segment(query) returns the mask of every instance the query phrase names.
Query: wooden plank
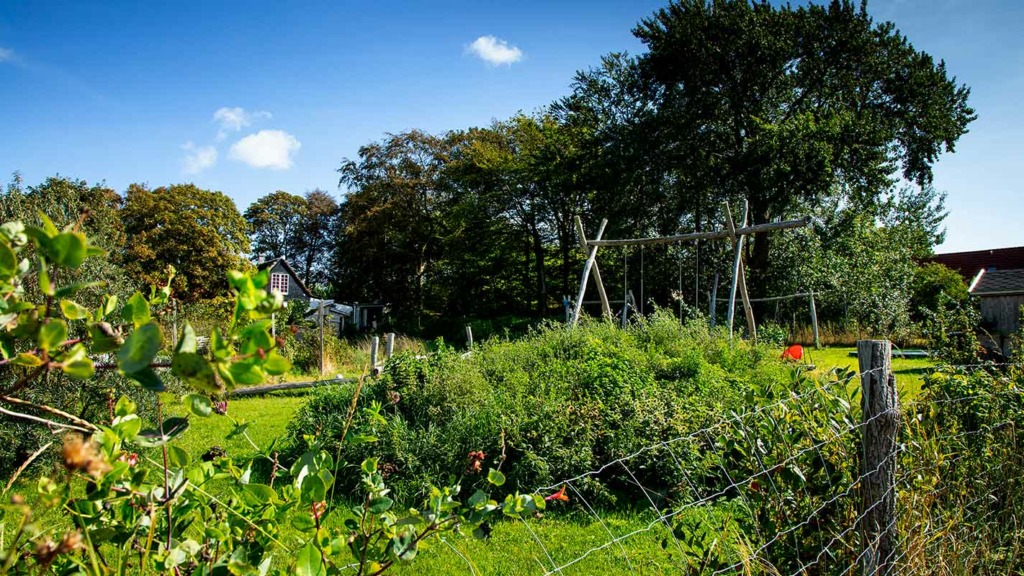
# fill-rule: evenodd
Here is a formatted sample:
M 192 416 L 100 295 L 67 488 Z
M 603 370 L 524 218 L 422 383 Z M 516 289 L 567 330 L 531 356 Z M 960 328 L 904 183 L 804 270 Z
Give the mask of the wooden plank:
M 571 326 L 575 326 L 578 323 L 588 280 L 595 261 L 598 248 L 596 245 L 591 245 L 590 253 L 587 259 L 584 267 L 579 290 L 575 303 Z M 599 240 L 602 236 L 607 223 L 607 219 L 603 219 L 596 237 Z
M 671 236 L 650 238 L 601 240 L 601 239 L 588 240 L 587 244 L 592 247 L 597 246 L 603 247 L 614 246 L 645 245 L 667 244 L 706 239 L 728 239 L 732 236 L 728 230 L 722 230 Z M 811 222 L 811 218 L 808 216 L 800 219 L 760 224 L 751 226 L 746 226 L 735 231 L 736 235 L 748 235 L 778 230 L 798 228 L 806 226 Z
M 600 267 L 595 259 L 593 269 L 594 275 L 598 290 L 603 314 L 607 318 L 612 318 L 612 313 L 610 303 L 601 276 Z M 580 246 L 587 254 L 590 248 L 588 247 L 581 218 L 576 215 L 575 223 L 578 234 Z M 606 219 L 602 225 L 602 232 L 604 225 Z
M 747 290 L 745 278 L 745 269 L 742 258 L 742 247 L 745 236 L 736 237 L 735 233 L 736 231 L 728 203 L 726 203 L 726 210 L 728 227 L 737 250 L 737 259 L 738 267 L 736 270 L 739 285 L 739 289 L 744 306 L 744 310 L 748 328 L 752 341 L 757 342 L 756 326 L 753 315 L 753 311 Z M 748 218 L 749 210 L 749 205 L 745 201 L 744 208 L 744 218 L 743 223 L 745 227 Z M 730 320 L 730 327 L 733 325 Z
M 340 378 L 336 379 L 332 379 L 312 381 L 291 382 L 267 385 L 260 385 L 237 388 L 227 393 L 227 397 L 242 397 L 258 395 L 278 391 L 297 390 L 329 385 L 351 383 L 357 380 L 353 378 Z
M 810 294 L 810 310 L 814 342 L 814 346 L 819 349 L 821 348 L 821 344 L 819 336 L 819 329 L 814 295 L 812 291 Z

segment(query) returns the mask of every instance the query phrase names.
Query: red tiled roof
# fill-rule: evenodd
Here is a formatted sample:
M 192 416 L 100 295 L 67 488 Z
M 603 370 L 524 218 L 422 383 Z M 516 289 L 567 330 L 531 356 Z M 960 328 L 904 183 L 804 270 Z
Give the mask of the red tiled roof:
M 1017 247 L 993 249 L 976 251 L 939 254 L 932 256 L 929 261 L 940 263 L 960 273 L 969 284 L 980 270 L 1013 270 L 1024 269 L 1024 246 Z

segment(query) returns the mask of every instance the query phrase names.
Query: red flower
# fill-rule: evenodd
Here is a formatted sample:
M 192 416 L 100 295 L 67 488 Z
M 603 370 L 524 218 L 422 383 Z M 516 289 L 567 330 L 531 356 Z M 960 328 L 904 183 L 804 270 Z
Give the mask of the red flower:
M 118 461 L 127 462 L 131 468 L 136 466 L 139 460 L 138 454 L 133 452 L 132 453 L 122 452 L 120 456 L 118 457 Z
M 472 451 L 468 453 L 469 462 L 466 470 L 466 474 L 476 474 L 482 472 L 482 461 L 487 457 L 483 451 Z
M 559 491 L 544 498 L 545 501 L 559 501 L 568 502 L 569 498 L 565 493 L 566 487 L 564 484 Z

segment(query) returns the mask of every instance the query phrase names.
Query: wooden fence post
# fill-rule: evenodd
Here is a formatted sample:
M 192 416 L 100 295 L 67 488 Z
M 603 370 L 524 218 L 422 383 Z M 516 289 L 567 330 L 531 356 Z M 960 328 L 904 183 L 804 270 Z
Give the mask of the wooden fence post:
M 473 337 L 472 330 L 470 325 L 466 325 L 465 329 L 467 341 L 467 349 L 472 351 L 473 347 Z
M 371 374 L 375 373 L 377 367 L 379 344 L 379 339 L 380 340 L 378 336 L 374 336 L 371 340 L 370 360 L 371 368 Z
M 385 358 L 388 359 L 392 357 L 394 349 L 395 339 L 396 336 L 395 333 L 389 333 L 386 335 L 385 354 Z
M 860 528 L 864 549 L 862 567 L 864 576 L 888 576 L 893 573 L 894 560 L 897 537 L 895 521 L 895 471 L 899 422 L 899 408 L 894 376 L 891 370 L 891 343 L 886 340 L 860 340 L 857 345 L 859 367 L 862 383 L 862 421 L 864 426 L 862 444 L 863 453 L 860 483 L 861 505 Z
M 324 342 L 325 336 L 325 330 L 324 301 L 321 299 L 319 303 L 319 308 L 318 312 L 319 316 L 319 328 L 320 350 L 320 373 L 322 376 L 325 372 L 325 346 Z

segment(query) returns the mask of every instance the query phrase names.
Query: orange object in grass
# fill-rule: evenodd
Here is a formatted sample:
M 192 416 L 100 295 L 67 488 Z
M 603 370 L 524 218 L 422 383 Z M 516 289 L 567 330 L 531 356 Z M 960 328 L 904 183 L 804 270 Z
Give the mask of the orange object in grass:
M 781 358 L 784 360 L 801 361 L 803 357 L 803 347 L 798 344 L 794 344 L 785 349 L 782 354 Z

